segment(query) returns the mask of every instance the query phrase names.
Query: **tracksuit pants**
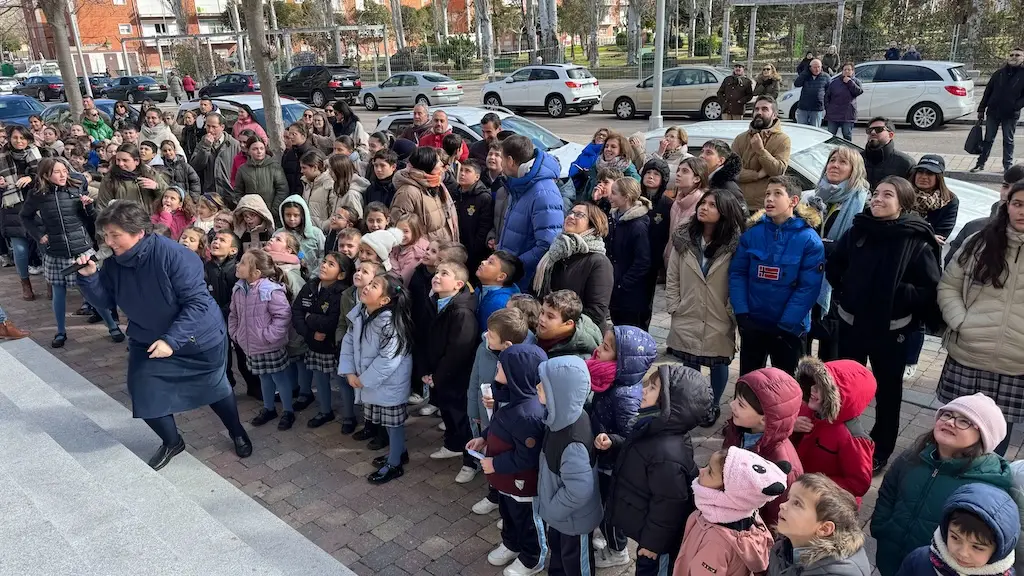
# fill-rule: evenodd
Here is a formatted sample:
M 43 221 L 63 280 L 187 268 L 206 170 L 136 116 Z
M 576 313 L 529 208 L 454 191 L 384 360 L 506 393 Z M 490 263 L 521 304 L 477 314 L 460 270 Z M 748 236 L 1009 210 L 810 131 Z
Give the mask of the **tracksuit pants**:
M 519 559 L 526 568 L 534 568 L 544 561 L 547 551 L 547 544 L 543 521 L 535 511 L 531 501 L 520 501 L 506 494 L 499 493 L 499 512 L 504 524 L 501 531 L 502 542 L 506 548 L 519 554 Z
M 593 576 L 596 571 L 594 556 L 590 534 L 578 535 L 566 535 L 548 525 L 547 530 L 547 541 L 550 548 L 551 554 L 547 572 L 549 576 Z
M 675 560 L 670 554 L 660 554 L 656 559 L 652 559 L 638 555 L 636 563 L 635 576 L 671 576 Z
M 627 545 L 627 537 L 619 530 L 613 526 L 606 515 L 600 526 L 607 543 L 608 548 L 615 552 L 619 552 L 625 549 Z M 610 493 L 612 482 L 612 475 L 599 469 L 598 478 L 599 489 L 602 501 L 607 504 Z
M 463 453 L 463 465 L 474 468 L 478 468 L 478 461 L 465 451 L 465 446 L 473 437 L 467 410 L 467 398 L 465 394 L 460 398 L 450 399 L 446 398 L 437 404 L 446 429 L 443 436 L 443 444 L 449 450 Z

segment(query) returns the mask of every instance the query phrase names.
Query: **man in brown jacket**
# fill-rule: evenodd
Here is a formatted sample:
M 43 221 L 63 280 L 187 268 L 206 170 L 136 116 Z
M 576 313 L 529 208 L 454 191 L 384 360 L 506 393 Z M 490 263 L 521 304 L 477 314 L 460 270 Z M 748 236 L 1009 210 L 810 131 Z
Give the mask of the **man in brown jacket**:
M 748 130 L 738 135 L 734 140 L 732 146 L 733 151 L 741 157 L 742 169 L 737 179 L 751 213 L 762 208 L 769 177 L 784 175 L 789 162 L 791 145 L 789 137 L 782 130 L 782 124 L 777 113 L 777 104 L 774 98 L 764 95 L 756 99 L 753 114 L 753 119 Z
M 728 120 L 739 120 L 743 118 L 746 104 L 753 95 L 753 86 L 751 80 L 745 76 L 745 67 L 741 64 L 736 64 L 732 75 L 723 80 L 717 94 L 723 108 L 723 119 Z

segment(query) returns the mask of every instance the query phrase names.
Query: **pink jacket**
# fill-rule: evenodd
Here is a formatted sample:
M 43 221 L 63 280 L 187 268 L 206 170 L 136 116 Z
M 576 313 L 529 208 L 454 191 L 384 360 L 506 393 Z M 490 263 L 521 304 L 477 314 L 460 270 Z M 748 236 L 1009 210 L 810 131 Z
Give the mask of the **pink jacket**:
M 151 222 L 154 224 L 163 224 L 169 227 L 172 233 L 172 237 L 176 242 L 180 237 L 182 232 L 187 228 L 191 226 L 195 219 L 194 218 L 188 219 L 182 210 L 178 210 L 172 213 L 164 211 L 156 212 L 151 215 Z
M 429 245 L 428 237 L 424 236 L 412 245 L 406 246 L 398 246 L 393 249 L 390 254 L 390 260 L 393 272 L 401 277 L 404 285 L 407 286 L 415 269 L 420 263 Z
M 184 90 L 189 91 L 195 91 L 196 87 L 196 83 L 192 77 L 187 75 L 182 79 L 182 83 Z
M 238 152 L 233 159 L 230 175 L 231 186 L 234 187 L 235 183 L 236 175 L 239 168 L 246 163 L 248 158 L 243 152 Z
M 244 280 L 239 280 L 233 288 L 228 319 L 228 332 L 230 337 L 248 356 L 273 352 L 284 349 L 288 343 L 291 324 L 291 307 L 287 299 L 284 287 L 265 278 L 261 278 L 251 286 Z
M 673 576 L 744 576 L 765 572 L 768 567 L 773 538 L 759 516 L 755 516 L 755 524 L 747 530 L 739 531 L 711 522 L 704 518 L 700 511 L 696 510 L 688 518 L 684 532 L 685 536 L 683 541 L 672 572 Z
M 268 139 L 265 131 L 262 126 L 251 117 L 245 122 L 237 120 L 232 129 L 232 135 L 240 144 L 244 149 L 246 143 L 239 138 L 242 131 L 248 129 L 254 132 L 266 143 Z

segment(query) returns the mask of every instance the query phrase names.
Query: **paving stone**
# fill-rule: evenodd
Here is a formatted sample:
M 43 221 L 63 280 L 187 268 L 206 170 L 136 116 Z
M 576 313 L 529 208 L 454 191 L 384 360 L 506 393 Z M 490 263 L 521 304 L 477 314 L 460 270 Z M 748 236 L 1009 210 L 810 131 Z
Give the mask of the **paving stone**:
M 401 516 L 393 516 L 382 524 L 370 531 L 383 541 L 388 542 L 393 540 L 399 535 L 403 533 L 414 525 L 413 522 Z
M 405 549 L 393 542 L 385 542 L 361 558 L 360 562 L 375 571 L 380 571 L 385 567 L 392 564 L 407 553 Z
M 435 560 L 447 554 L 454 547 L 451 543 L 437 536 L 435 536 L 428 539 L 419 546 L 418 550 Z

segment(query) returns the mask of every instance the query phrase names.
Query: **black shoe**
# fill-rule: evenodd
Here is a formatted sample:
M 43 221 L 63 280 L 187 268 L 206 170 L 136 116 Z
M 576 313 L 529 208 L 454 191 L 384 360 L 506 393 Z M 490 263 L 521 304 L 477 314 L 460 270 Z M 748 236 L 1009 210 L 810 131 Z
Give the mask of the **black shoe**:
M 109 331 L 109 335 L 114 343 L 122 343 L 125 339 L 125 335 L 120 328 L 116 328 Z
M 154 470 L 159 470 L 168 464 L 173 457 L 185 450 L 185 444 L 183 439 L 179 434 L 178 442 L 172 446 L 161 445 L 161 446 L 148 462 L 149 466 Z
M 375 472 L 370 474 L 367 479 L 372 484 L 383 484 L 402 476 L 404 473 L 402 466 L 395 467 L 387 465 L 381 468 Z
M 357 441 L 363 441 L 375 438 L 377 433 L 375 425 L 367 421 L 364 424 L 364 428 L 356 432 L 352 436 L 352 438 Z
M 312 404 L 315 400 L 315 395 L 305 395 L 301 394 L 293 401 L 293 407 L 296 412 L 300 411 L 306 408 Z
M 370 440 L 366 447 L 370 450 L 380 450 L 389 446 L 389 439 L 386 431 L 383 427 L 379 427 L 377 434 L 374 438 Z
M 63 333 L 56 334 L 51 343 L 51 348 L 55 349 L 64 347 L 67 339 L 67 334 Z
M 881 460 L 873 457 L 873 466 L 872 468 L 873 476 L 877 476 L 883 472 L 888 463 L 888 458 Z
M 310 428 L 317 428 L 331 421 L 335 420 L 335 416 L 333 412 L 327 414 L 319 413 L 314 417 L 308 421 L 307 426 Z
M 93 308 L 87 303 L 85 303 L 71 315 L 76 316 L 91 316 L 94 312 Z
M 704 428 L 710 428 L 714 426 L 721 414 L 721 409 L 719 405 L 711 405 L 709 408 L 704 419 L 698 425 Z
M 260 412 L 249 422 L 254 426 L 261 426 L 272 420 L 277 418 L 278 415 L 276 410 L 268 410 L 265 408 L 261 408 Z
M 283 431 L 291 429 L 291 428 L 295 421 L 295 413 L 292 411 L 285 411 L 282 416 L 279 422 L 278 426 L 278 430 Z
M 355 431 L 356 427 L 356 421 L 353 419 L 343 419 L 341 427 L 341 432 L 346 435 L 351 434 Z
M 971 174 L 972 173 L 976 173 L 983 170 L 984 169 L 983 165 L 975 165 L 974 167 L 970 169 Z
M 233 438 L 236 454 L 241 458 L 246 458 L 252 455 L 253 447 L 251 441 L 244 429 L 241 435 Z
M 97 312 L 93 311 L 87 320 L 87 323 L 92 324 L 96 324 L 102 322 L 103 320 Z
M 372 460 L 372 464 L 376 467 L 380 468 L 388 465 L 388 461 L 389 455 L 385 454 L 377 457 Z M 401 454 L 400 464 L 404 466 L 409 463 L 409 455 L 407 451 L 406 451 Z

